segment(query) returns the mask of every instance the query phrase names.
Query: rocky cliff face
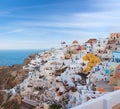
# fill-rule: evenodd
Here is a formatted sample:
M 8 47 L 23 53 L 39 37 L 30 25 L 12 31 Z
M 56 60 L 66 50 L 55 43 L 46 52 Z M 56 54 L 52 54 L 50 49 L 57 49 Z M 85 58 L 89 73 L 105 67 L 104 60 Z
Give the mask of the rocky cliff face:
M 7 98 L 8 95 L 6 95 L 8 94 L 3 91 L 0 91 L 0 106 L 1 106 L 6 102 Z M 1 108 L 0 107 L 0 109 L 1 109 Z
M 21 109 L 21 98 L 19 94 L 17 94 L 13 97 L 10 98 L 8 94 L 3 91 L 0 91 L 0 109 Z
M 31 54 L 29 57 L 24 60 L 23 64 L 24 66 L 30 63 L 30 61 L 36 57 L 36 54 Z
M 30 71 L 26 69 L 23 69 L 23 65 L 24 66 L 30 63 L 30 61 L 36 57 L 36 55 L 35 54 L 31 54 L 29 57 L 24 60 L 23 64 L 16 64 L 12 66 L 7 67 L 9 66 L 0 66 L 0 90 L 3 89 L 10 89 L 23 81 L 27 75 L 27 73 Z
M 19 65 L 15 64 L 17 65 L 9 66 L 10 67 L 6 66 L 0 66 L 0 109 L 21 109 L 21 98 L 19 94 L 16 94 L 14 97 L 10 98 L 9 99 L 9 95 L 4 91 L 1 91 L 5 89 L 10 89 L 14 87 L 18 84 L 22 82 L 26 77 L 29 71 L 30 70 L 24 69 L 23 70 L 23 66 L 27 65 L 31 60 L 31 59 L 35 58 L 35 55 L 30 55 L 29 57 L 24 60 L 23 64 Z
M 22 69 L 22 65 L 14 65 L 10 67 L 1 67 L 0 70 L 0 90 L 9 89 L 13 88 L 15 86 L 23 81 L 29 71 L 27 70 Z M 9 95 L 3 91 L 0 91 L 0 109 L 20 109 L 21 99 L 20 95 L 19 94 L 15 95 L 12 99 L 9 99 Z
M 2 68 L 1 66 L 0 73 L 0 89 L 10 89 L 18 84 L 23 81 L 25 77 L 29 71 L 28 70 L 24 70 L 22 67 L 22 65 L 14 65 L 10 67 L 4 67 Z

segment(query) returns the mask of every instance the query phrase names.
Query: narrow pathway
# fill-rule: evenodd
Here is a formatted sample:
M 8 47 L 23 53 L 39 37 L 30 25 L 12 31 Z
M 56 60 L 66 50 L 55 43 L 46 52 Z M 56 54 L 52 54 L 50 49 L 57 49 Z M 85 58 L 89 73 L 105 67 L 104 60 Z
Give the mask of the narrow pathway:
M 98 81 L 96 84 L 96 87 L 100 87 L 104 88 L 107 92 L 111 92 L 114 91 L 114 86 L 113 85 L 109 85 L 108 82 L 101 80 L 102 81 Z

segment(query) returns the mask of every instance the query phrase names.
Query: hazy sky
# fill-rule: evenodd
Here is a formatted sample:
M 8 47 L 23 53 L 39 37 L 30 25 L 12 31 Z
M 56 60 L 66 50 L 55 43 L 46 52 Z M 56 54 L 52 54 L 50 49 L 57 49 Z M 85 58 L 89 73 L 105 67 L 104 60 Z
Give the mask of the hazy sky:
M 106 37 L 112 32 L 120 32 L 120 0 L 0 0 L 0 49 L 38 49 L 56 47 L 60 46 L 60 41 L 65 41 L 69 43 L 73 41 L 73 40 L 77 40 L 80 42 L 86 41 L 88 39 L 94 37 L 94 38 L 101 37 L 105 38 Z

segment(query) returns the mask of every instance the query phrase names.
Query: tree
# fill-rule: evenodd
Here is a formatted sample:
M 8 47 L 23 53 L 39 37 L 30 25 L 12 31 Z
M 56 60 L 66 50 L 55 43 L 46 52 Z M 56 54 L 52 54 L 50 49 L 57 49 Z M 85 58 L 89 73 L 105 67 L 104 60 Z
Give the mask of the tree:
M 50 104 L 50 109 L 61 109 L 63 107 L 59 104 L 52 104 L 51 106 Z

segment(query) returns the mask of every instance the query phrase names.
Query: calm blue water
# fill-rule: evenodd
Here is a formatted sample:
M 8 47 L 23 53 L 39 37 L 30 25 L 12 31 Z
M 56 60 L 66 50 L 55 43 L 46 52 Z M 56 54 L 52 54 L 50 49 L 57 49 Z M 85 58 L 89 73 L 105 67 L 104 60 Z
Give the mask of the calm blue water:
M 24 59 L 30 55 L 30 54 L 39 53 L 40 53 L 44 50 L 0 50 L 0 66 L 4 66 L 2 65 L 6 66 L 10 66 L 14 64 L 22 64 Z

